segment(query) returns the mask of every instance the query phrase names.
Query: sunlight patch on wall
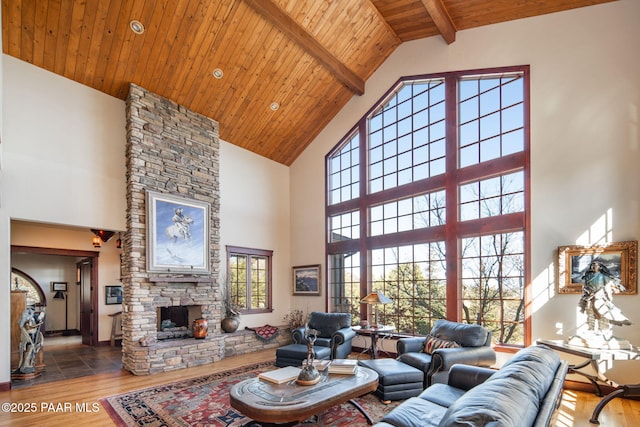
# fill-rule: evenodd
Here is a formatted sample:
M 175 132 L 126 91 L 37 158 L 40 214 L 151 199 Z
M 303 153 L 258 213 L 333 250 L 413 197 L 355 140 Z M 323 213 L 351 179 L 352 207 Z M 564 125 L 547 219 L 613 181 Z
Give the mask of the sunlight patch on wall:
M 551 263 L 542 271 L 538 277 L 533 279 L 532 288 L 532 313 L 538 312 L 556 293 L 555 282 L 555 264 Z
M 585 246 L 598 245 L 602 245 L 613 242 L 613 211 L 610 207 L 605 213 L 592 224 L 590 228 L 577 238 L 575 244 Z

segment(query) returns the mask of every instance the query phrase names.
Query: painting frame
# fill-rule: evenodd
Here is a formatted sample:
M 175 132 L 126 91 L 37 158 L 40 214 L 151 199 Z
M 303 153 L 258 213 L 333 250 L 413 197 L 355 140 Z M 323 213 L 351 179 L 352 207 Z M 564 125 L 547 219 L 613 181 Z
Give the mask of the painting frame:
M 312 265 L 296 266 L 292 267 L 292 283 L 293 295 L 301 295 L 318 296 L 320 295 L 321 273 L 321 268 L 319 264 Z
M 105 305 L 113 305 L 122 304 L 123 297 L 123 293 L 122 286 L 116 285 L 113 286 L 109 285 L 105 287 Z
M 67 292 L 68 290 L 68 282 L 53 282 L 52 280 L 51 285 L 51 291 L 54 292 L 62 291 L 63 292 Z
M 150 191 L 146 192 L 147 222 L 147 272 L 201 275 L 210 273 L 210 254 L 209 245 L 210 203 L 189 199 L 182 197 Z
M 615 242 L 603 245 L 581 246 L 559 246 L 558 251 L 558 268 L 557 293 L 562 294 L 581 294 L 583 285 L 581 277 L 594 259 L 602 261 L 614 275 L 618 277 L 626 290 L 618 293 L 620 295 L 637 295 L 637 261 L 638 241 L 625 241 L 623 242 Z

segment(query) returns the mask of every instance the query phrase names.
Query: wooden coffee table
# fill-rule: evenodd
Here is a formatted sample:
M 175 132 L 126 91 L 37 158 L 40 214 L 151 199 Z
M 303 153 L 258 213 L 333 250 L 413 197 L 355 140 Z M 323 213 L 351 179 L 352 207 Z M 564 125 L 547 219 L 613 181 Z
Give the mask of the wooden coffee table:
M 309 386 L 296 385 L 294 381 L 280 385 L 254 378 L 243 381 L 233 386 L 230 392 L 230 400 L 231 406 L 253 420 L 263 423 L 277 424 L 303 421 L 341 403 L 350 402 L 365 416 L 369 425 L 373 424 L 372 420 L 362 407 L 352 399 L 376 390 L 378 381 L 378 374 L 373 370 L 359 366 L 355 375 L 339 375 L 323 372 L 321 380 L 317 384 Z

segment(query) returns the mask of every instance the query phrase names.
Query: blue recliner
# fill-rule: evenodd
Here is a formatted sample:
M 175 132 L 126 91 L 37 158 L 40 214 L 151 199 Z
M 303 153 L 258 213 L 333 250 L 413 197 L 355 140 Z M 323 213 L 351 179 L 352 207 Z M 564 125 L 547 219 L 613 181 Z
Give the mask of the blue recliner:
M 314 348 L 319 347 L 326 347 L 330 349 L 330 359 L 343 359 L 348 357 L 352 350 L 352 339 L 356 335 L 351 326 L 351 320 L 352 318 L 350 313 L 334 313 L 312 312 L 307 323 L 309 328 L 317 330 L 318 332 L 317 338 L 314 344 Z M 297 328 L 292 331 L 292 339 L 295 344 L 306 344 L 304 336 L 304 327 Z
M 402 338 L 397 341 L 397 348 L 398 360 L 424 372 L 424 387 L 426 388 L 434 383 L 446 383 L 450 368 L 455 364 L 462 364 L 488 367 L 496 363 L 496 354 L 491 345 L 491 331 L 480 325 L 459 323 L 439 318 L 435 323 L 428 336 Z M 430 341 L 434 343 L 433 347 L 429 348 Z

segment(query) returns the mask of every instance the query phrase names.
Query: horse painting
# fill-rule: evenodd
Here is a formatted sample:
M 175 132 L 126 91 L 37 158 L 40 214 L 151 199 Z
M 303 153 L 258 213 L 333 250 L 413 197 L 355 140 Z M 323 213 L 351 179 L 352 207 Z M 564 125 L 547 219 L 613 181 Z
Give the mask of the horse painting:
M 190 216 L 186 215 L 180 215 L 180 220 L 165 229 L 165 235 L 169 238 L 169 242 L 172 247 L 177 243 L 178 237 L 187 242 L 190 246 L 192 238 L 190 228 L 194 221 Z M 167 250 L 173 258 L 178 259 L 182 259 L 174 253 L 171 247 L 168 247 Z

